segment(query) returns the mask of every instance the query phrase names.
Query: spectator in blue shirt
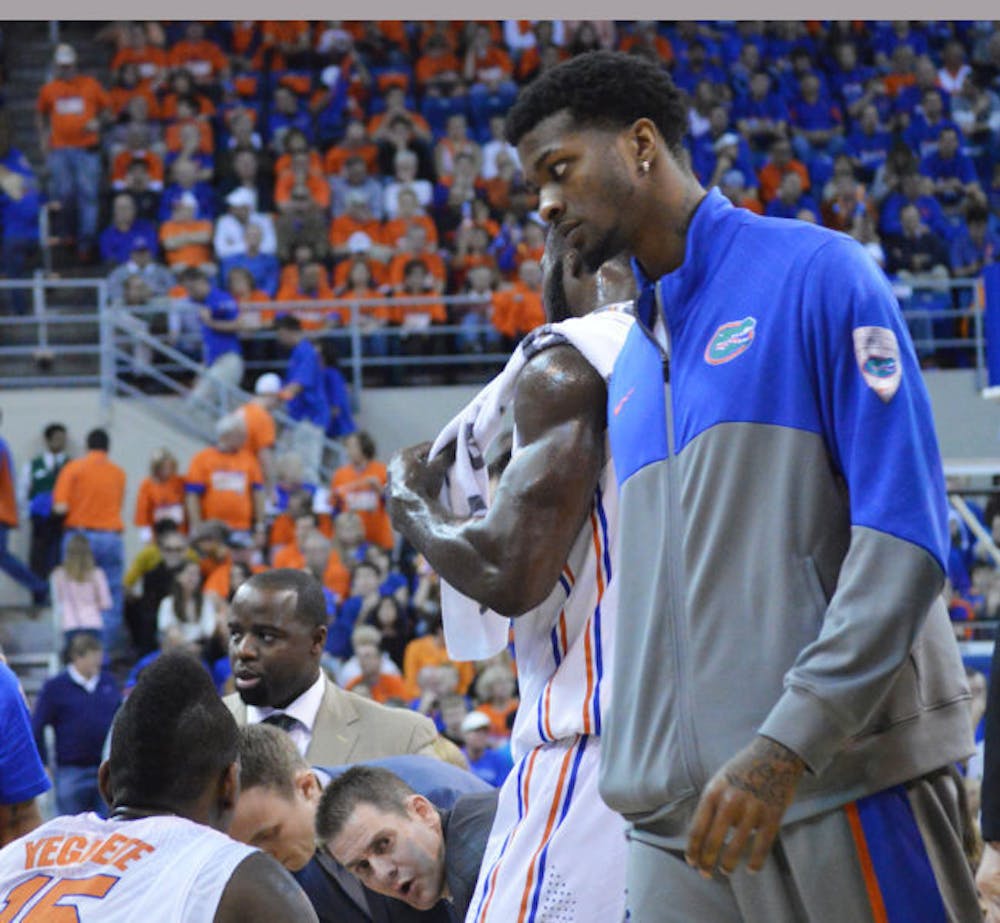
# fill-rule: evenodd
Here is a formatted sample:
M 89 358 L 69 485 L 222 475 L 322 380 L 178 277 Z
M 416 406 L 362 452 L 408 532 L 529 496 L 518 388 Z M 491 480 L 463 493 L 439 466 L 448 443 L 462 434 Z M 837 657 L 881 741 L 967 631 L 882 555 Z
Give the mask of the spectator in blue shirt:
M 111 269 L 129 261 L 134 243 L 137 239 L 152 241 L 157 240 L 157 230 L 150 222 L 137 218 L 137 208 L 130 194 L 122 193 L 115 196 L 112 205 L 112 223 L 100 233 L 99 244 L 101 260 Z
M 789 104 L 789 116 L 793 147 L 800 159 L 808 163 L 817 153 L 833 157 L 843 146 L 843 118 L 839 107 L 821 92 L 821 83 L 818 74 L 810 72 L 801 76 L 799 95 Z
M 854 108 L 869 90 L 869 83 L 876 74 L 874 68 L 859 64 L 856 44 L 852 42 L 841 42 L 835 49 L 836 68 L 831 71 L 829 82 L 832 95 L 844 114 L 855 115 Z
M 30 714 L 16 676 L 6 664 L 6 660 L 0 651 L 0 848 L 31 831 L 43 821 L 35 798 L 51 787 L 33 738 Z
M 859 121 L 846 138 L 844 150 L 851 158 L 860 179 L 869 184 L 878 170 L 885 162 L 892 144 L 892 138 L 889 132 L 885 131 L 880 124 L 878 109 L 874 104 L 868 104 L 862 111 Z
M 39 244 L 39 219 L 42 203 L 38 182 L 31 165 L 21 151 L 9 145 L 7 120 L 0 120 L 0 226 L 2 233 L 0 244 L 0 274 L 9 279 L 26 278 L 37 257 Z M 17 314 L 26 314 L 30 308 L 26 289 L 11 289 L 6 293 L 12 310 Z
M 730 169 L 740 169 L 751 185 L 755 185 L 755 171 L 749 146 L 746 140 L 730 128 L 728 106 L 716 103 L 709 112 L 709 131 L 692 142 L 692 167 L 702 183 L 707 186 L 717 184 L 722 175 Z
M 756 151 L 766 152 L 777 137 L 786 135 L 788 130 L 788 108 L 784 101 L 773 88 L 771 75 L 765 70 L 758 70 L 750 76 L 748 95 L 735 99 L 732 114 L 739 131 Z
M 476 775 L 492 786 L 500 788 L 512 768 L 511 757 L 500 750 L 489 747 L 490 720 L 484 712 L 472 711 L 462 720 L 461 729 L 465 744 L 462 750 L 468 761 L 470 770 Z
M 198 164 L 186 157 L 182 157 L 174 161 L 171 171 L 174 181 L 163 193 L 159 207 L 159 221 L 170 220 L 176 201 L 186 192 L 191 192 L 198 202 L 195 217 L 200 219 L 215 220 L 217 208 L 215 193 L 211 185 L 198 179 Z
M 900 191 L 890 194 L 882 204 L 879 228 L 882 237 L 899 236 L 902 232 L 901 211 L 908 204 L 915 204 L 920 214 L 921 221 L 940 237 L 948 241 L 952 237 L 954 229 L 946 217 L 937 199 L 927 191 L 926 186 L 930 181 L 914 170 L 903 175 L 900 184 Z
M 951 111 L 951 95 L 940 86 L 936 66 L 931 58 L 926 55 L 917 59 L 913 66 L 914 81 L 899 88 L 894 103 L 897 131 L 904 131 L 908 128 L 914 116 L 922 113 L 925 93 L 932 90 L 938 93 L 944 114 L 948 116 Z
M 782 177 L 777 194 L 767 205 L 765 209 L 765 215 L 770 217 L 789 218 L 798 218 L 803 211 L 810 211 L 817 220 L 820 212 L 816 202 L 811 196 L 803 193 L 801 177 L 796 172 L 789 172 Z
M 109 672 L 102 671 L 103 649 L 100 641 L 88 632 L 72 636 L 67 651 L 68 667 L 45 683 L 39 695 L 33 719 L 35 741 L 43 761 L 54 767 L 56 807 L 59 814 L 75 814 L 92 811 L 104 814 L 103 802 L 98 791 L 97 774 L 104 742 L 122 698 L 117 682 Z M 55 737 L 55 762 L 48 761 L 45 734 L 46 727 L 52 727 Z
M 727 83 L 725 73 L 709 61 L 708 55 L 705 43 L 699 39 L 694 39 L 686 46 L 686 61 L 679 57 L 673 76 L 675 84 L 690 95 L 699 81 L 708 80 L 715 84 L 723 84 Z
M 243 325 L 238 304 L 229 294 L 216 287 L 202 270 L 192 266 L 181 273 L 180 280 L 190 300 L 198 309 L 202 337 L 204 370 L 190 396 L 192 403 L 211 403 L 216 388 L 221 385 L 223 389 L 237 387 L 242 379 L 244 367 L 241 345 L 238 334 Z
M 903 134 L 903 138 L 910 148 L 915 150 L 921 159 L 936 152 L 939 135 L 943 129 L 950 128 L 958 132 L 961 141 L 961 133 L 957 126 L 946 114 L 941 91 L 933 87 L 923 93 L 921 109 L 913 113 L 909 126 Z
M 334 439 L 356 432 L 357 426 L 352 414 L 350 389 L 340 368 L 337 356 L 337 341 L 327 339 L 323 342 L 322 351 L 324 362 L 324 380 L 330 415 L 326 430 L 327 437 Z
M 292 433 L 290 449 L 301 458 L 305 483 L 319 484 L 324 435 L 329 419 L 329 409 L 326 394 L 322 359 L 316 347 L 307 336 L 298 319 L 289 313 L 277 316 L 275 326 L 279 343 L 291 352 L 288 363 L 282 395 L 287 402 L 286 412 L 296 423 Z
M 919 171 L 933 181 L 934 194 L 942 206 L 946 214 L 955 214 L 960 212 L 969 196 L 981 198 L 983 193 L 973 161 L 960 148 L 959 130 L 945 126 L 939 133 L 937 151 L 923 158 Z
M 989 212 L 982 204 L 972 204 L 968 209 L 964 226 L 960 228 L 950 247 L 950 264 L 952 276 L 957 279 L 975 279 L 981 274 L 985 266 L 996 261 L 1000 255 L 1000 233 L 988 227 Z M 960 289 L 960 300 L 963 305 L 970 303 L 972 292 L 968 289 Z
M 246 269 L 253 278 L 254 288 L 264 292 L 273 299 L 278 289 L 280 273 L 280 264 L 275 254 L 262 252 L 263 230 L 258 224 L 250 223 L 245 230 L 245 248 L 243 252 L 226 257 L 221 260 L 219 276 L 222 283 L 227 283 L 232 270 L 238 268 Z

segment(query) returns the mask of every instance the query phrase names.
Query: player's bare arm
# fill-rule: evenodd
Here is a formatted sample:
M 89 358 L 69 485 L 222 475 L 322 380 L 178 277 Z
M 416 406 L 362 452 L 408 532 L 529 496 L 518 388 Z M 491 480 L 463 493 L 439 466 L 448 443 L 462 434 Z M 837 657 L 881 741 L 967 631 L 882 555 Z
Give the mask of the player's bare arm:
M 394 456 L 389 467 L 388 509 L 394 525 L 427 559 L 440 576 L 461 592 L 501 614 L 514 616 L 525 613 L 542 602 L 552 589 L 589 511 L 604 459 L 606 386 L 588 362 L 571 346 L 556 346 L 537 355 L 525 367 L 519 379 L 513 411 L 521 447 L 503 474 L 486 516 L 472 519 L 451 515 L 438 498 L 451 457 L 440 456 L 428 463 L 429 444 L 416 445 Z
M 224 891 L 214 918 L 214 923 L 275 923 L 281 921 L 300 923 L 318 923 L 315 911 L 304 892 L 286 870 L 265 853 L 257 852 L 244 859 L 235 870 Z

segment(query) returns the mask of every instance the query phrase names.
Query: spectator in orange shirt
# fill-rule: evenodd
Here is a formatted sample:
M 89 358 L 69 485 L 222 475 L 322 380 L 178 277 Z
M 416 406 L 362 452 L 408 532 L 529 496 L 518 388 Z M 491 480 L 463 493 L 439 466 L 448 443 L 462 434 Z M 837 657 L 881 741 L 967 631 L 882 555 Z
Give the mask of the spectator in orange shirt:
M 305 189 L 313 203 L 325 213 L 330 209 L 330 190 L 328 182 L 322 172 L 311 168 L 309 152 L 295 152 L 291 157 L 289 169 L 279 175 L 276 182 L 274 196 L 276 205 L 282 210 L 286 208 L 294 191 Z
M 327 151 L 324 160 L 324 171 L 329 175 L 338 175 L 342 173 L 348 159 L 353 156 L 359 156 L 364 159 L 368 172 L 373 175 L 378 174 L 378 148 L 369 137 L 364 123 L 356 119 L 348 122 L 343 139 Z
M 98 198 L 101 168 L 99 147 L 101 125 L 110 118 L 110 98 L 98 81 L 77 71 L 77 57 L 74 47 L 61 43 L 54 54 L 55 76 L 40 89 L 36 107 L 40 147 L 52 176 L 54 198 L 66 213 L 75 208 L 78 255 L 83 263 L 93 258 L 98 219 Z
M 274 167 L 275 176 L 278 176 L 291 169 L 293 155 L 301 153 L 308 155 L 310 172 L 319 174 L 323 174 L 323 164 L 318 152 L 310 146 L 309 140 L 304 132 L 296 128 L 289 128 L 283 134 L 281 140 L 282 153 L 275 162 Z
M 112 59 L 110 66 L 112 73 L 117 75 L 121 69 L 127 65 L 134 65 L 142 81 L 153 86 L 158 84 L 168 65 L 167 55 L 162 49 L 148 43 L 145 27 L 138 23 L 130 23 L 125 30 L 125 42 Z
M 127 64 L 118 73 L 114 83 L 108 93 L 110 107 L 114 116 L 119 119 L 130 103 L 134 98 L 144 98 L 149 112 L 157 118 L 159 114 L 159 106 L 156 98 L 148 83 L 140 78 L 138 67 L 134 64 Z
M 286 543 L 278 550 L 272 554 L 270 563 L 273 568 L 285 568 L 302 569 L 305 565 L 304 549 L 307 540 L 311 534 L 318 531 L 318 515 L 310 508 L 298 508 L 293 518 L 293 537 L 291 542 Z M 282 456 L 283 463 L 287 456 Z
M 394 288 L 399 288 L 403 286 L 408 265 L 414 260 L 420 260 L 433 280 L 434 288 L 438 291 L 444 290 L 447 270 L 443 259 L 429 239 L 425 226 L 419 222 L 409 227 L 401 244 L 397 245 L 397 253 L 392 258 L 389 264 L 387 279 L 388 284 Z
M 300 302 L 327 302 L 333 300 L 334 294 L 327 279 L 325 268 L 319 262 L 310 262 L 300 268 L 294 283 L 286 282 L 280 286 L 275 301 L 291 305 L 286 313 L 298 318 L 303 330 L 318 330 L 326 326 L 331 310 L 325 306 L 313 308 Z
M 186 500 L 188 519 L 193 531 L 205 519 L 218 519 L 234 532 L 249 533 L 251 529 L 263 535 L 266 525 L 263 475 L 256 458 L 245 449 L 246 429 L 242 416 L 234 413 L 222 418 L 216 425 L 216 445 L 202 450 L 191 459 L 186 477 Z
M 203 86 L 220 83 L 229 77 L 229 62 L 222 50 L 214 43 L 205 39 L 203 23 L 196 21 L 190 21 L 185 28 L 185 37 L 171 48 L 168 55 L 168 63 L 173 68 L 186 70 L 192 77 L 196 83 Z
M 518 270 L 518 280 L 508 288 L 497 291 L 493 297 L 492 321 L 497 330 L 512 343 L 545 322 L 545 317 L 541 294 L 542 272 L 539 262 L 532 260 L 524 260 Z
M 663 64 L 669 67 L 674 63 L 674 52 L 669 39 L 659 34 L 657 21 L 639 21 L 634 24 L 632 33 L 623 36 L 619 46 L 621 51 L 648 55 L 654 60 L 658 60 Z
M 418 90 L 423 94 L 448 97 L 463 89 L 461 72 L 462 64 L 453 52 L 447 40 L 439 34 L 432 34 L 426 41 L 423 48 L 423 53 L 417 60 L 415 68 L 415 77 Z
M 370 696 L 374 701 L 384 704 L 392 699 L 404 703 L 411 697 L 409 687 L 400 676 L 382 672 L 382 652 L 378 644 L 370 642 L 359 642 L 354 645 L 354 653 L 359 665 L 361 673 L 346 684 L 348 691 L 362 683 L 368 689 Z
M 489 247 L 493 238 L 487 227 L 474 223 L 472 219 L 468 219 L 457 229 L 455 252 L 451 261 L 451 290 L 459 291 L 467 286 L 469 272 L 478 267 L 485 267 L 495 274 L 498 272 L 496 260 Z M 479 204 L 485 208 L 484 202 Z M 488 219 L 490 224 L 496 224 Z
M 391 86 L 386 91 L 383 98 L 384 106 L 383 111 L 373 116 L 370 120 L 367 127 L 369 135 L 376 143 L 388 140 L 388 131 L 390 122 L 396 117 L 401 117 L 407 120 L 413 136 L 423 142 L 429 144 L 433 138 L 430 128 L 425 119 L 417 113 L 409 111 L 406 107 L 406 97 L 405 90 L 398 86 Z
M 215 267 L 212 261 L 211 246 L 213 228 L 211 220 L 194 218 L 199 203 L 192 192 L 183 192 L 175 202 L 170 219 L 161 225 L 159 237 L 167 265 L 178 274 L 189 268 L 199 268 L 214 277 Z
M 294 562 L 285 565 L 307 570 L 334 594 L 338 603 L 348 596 L 350 585 L 350 573 L 344 565 L 331 539 L 322 533 L 316 526 L 317 519 L 313 513 L 312 527 L 298 542 L 293 551 L 287 544 L 280 554 L 282 560 Z
M 366 254 L 375 259 L 384 259 L 389 256 L 388 248 L 383 245 L 382 224 L 372 213 L 367 194 L 360 190 L 352 190 L 346 196 L 346 213 L 333 219 L 330 226 L 329 241 L 335 259 L 343 259 L 352 254 Z
M 490 733 L 494 738 L 505 739 L 510 737 L 510 729 L 508 725 L 508 717 L 517 711 L 519 701 L 515 693 L 515 677 L 509 668 L 496 663 L 482 671 L 476 682 L 476 692 L 479 703 L 475 708 L 490 718 Z
M 376 459 L 376 446 L 370 435 L 362 430 L 346 436 L 344 444 L 349 462 L 333 472 L 330 487 L 330 501 L 336 512 L 347 511 L 356 513 L 361 520 L 366 540 L 390 550 L 394 544 L 394 537 L 388 514 L 385 507 L 384 494 L 387 478 L 385 464 Z
M 403 677 L 412 688 L 418 688 L 417 678 L 424 667 L 450 664 L 457 669 L 459 678 L 457 691 L 463 695 L 467 693 L 475 675 L 474 663 L 453 661 L 449 656 L 446 648 L 440 616 L 428 616 L 425 620 L 427 624 L 427 634 L 408 643 L 404 654 Z
M 766 206 L 776 195 L 783 176 L 789 172 L 796 172 L 802 181 L 802 191 L 807 192 L 811 183 L 807 167 L 800 161 L 794 158 L 791 142 L 784 138 L 777 138 L 772 145 L 768 160 L 758 172 L 759 193 L 762 204 Z
M 405 238 L 409 228 L 416 223 L 424 227 L 426 235 L 426 241 L 429 247 L 436 248 L 438 244 L 438 232 L 435 224 L 420 205 L 416 194 L 412 189 L 404 188 L 398 193 L 397 208 L 397 217 L 383 225 L 382 240 L 387 247 L 397 249 L 405 248 Z
M 112 162 L 111 179 L 112 189 L 124 190 L 128 169 L 135 160 L 145 162 L 150 182 L 150 188 L 159 191 L 163 189 L 164 179 L 164 167 L 162 159 L 150 146 L 148 132 L 142 123 L 128 126 L 125 136 L 125 145 L 115 156 Z
M 450 176 L 454 171 L 456 156 L 461 152 L 466 152 L 472 159 L 477 175 L 482 167 L 482 151 L 479 145 L 471 139 L 467 120 L 464 114 L 456 113 L 447 118 L 445 135 L 435 147 L 435 163 L 439 180 L 443 177 Z
M 142 541 L 148 543 L 152 541 L 154 524 L 163 519 L 169 519 L 176 523 L 179 531 L 186 534 L 185 515 L 185 487 L 183 478 L 178 473 L 179 467 L 176 457 L 168 448 L 162 448 L 153 453 L 150 462 L 150 474 L 140 484 L 137 494 L 134 521 Z
M 103 613 L 103 634 L 105 650 L 111 660 L 123 654 L 127 643 L 122 631 L 124 556 L 122 533 L 124 526 L 122 518 L 126 479 L 125 471 L 108 458 L 110 440 L 105 429 L 93 429 L 86 437 L 87 453 L 83 457 L 69 461 L 60 472 L 53 491 L 53 513 L 64 516 L 63 554 L 72 535 L 82 533 L 90 544 L 96 565 L 104 571 L 111 591 L 112 608 Z
M 235 412 L 242 415 L 246 431 L 246 441 L 243 447 L 257 459 L 264 477 L 265 487 L 268 494 L 273 486 L 275 475 L 274 448 L 276 441 L 276 427 L 272 412 L 283 404 L 279 393 L 282 387 L 281 377 L 272 372 L 260 375 L 255 382 L 255 396 Z

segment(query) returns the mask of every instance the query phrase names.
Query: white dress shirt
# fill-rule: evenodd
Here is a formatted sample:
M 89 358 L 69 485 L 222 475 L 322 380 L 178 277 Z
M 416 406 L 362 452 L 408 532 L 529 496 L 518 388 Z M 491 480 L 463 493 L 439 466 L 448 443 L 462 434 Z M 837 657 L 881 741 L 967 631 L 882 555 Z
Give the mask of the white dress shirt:
M 279 709 L 268 706 L 247 705 L 247 724 L 261 723 L 268 717 L 275 714 L 285 714 L 295 719 L 298 723 L 287 732 L 295 743 L 300 753 L 304 756 L 310 744 L 317 714 L 325 691 L 325 677 L 321 669 L 317 681 L 286 707 Z

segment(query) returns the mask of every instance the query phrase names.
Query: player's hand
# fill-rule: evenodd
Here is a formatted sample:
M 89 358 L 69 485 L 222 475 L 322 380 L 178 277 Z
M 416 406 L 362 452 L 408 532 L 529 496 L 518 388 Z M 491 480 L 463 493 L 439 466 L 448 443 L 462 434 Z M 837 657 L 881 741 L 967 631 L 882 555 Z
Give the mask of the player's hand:
M 992 843 L 985 843 L 982 858 L 976 876 L 976 884 L 985 912 L 986 923 L 1000 923 L 1000 850 Z
M 709 782 L 699 802 L 689 834 L 689 840 L 685 855 L 688 862 L 705 877 L 710 877 L 716 868 L 726 874 L 732 873 L 749 848 L 748 870 L 757 872 L 762 868 L 780 828 L 782 818 L 793 797 L 798 782 L 805 769 L 803 761 L 783 745 L 759 735 L 755 740 L 724 765 Z
M 439 495 L 448 470 L 454 462 L 454 444 L 430 461 L 428 457 L 432 444 L 428 441 L 400 451 L 391 458 L 388 467 L 388 496 L 390 505 L 395 501 L 404 501 L 407 493 L 414 493 L 425 499 L 436 499 Z

